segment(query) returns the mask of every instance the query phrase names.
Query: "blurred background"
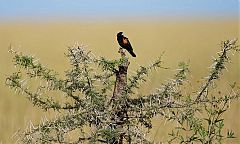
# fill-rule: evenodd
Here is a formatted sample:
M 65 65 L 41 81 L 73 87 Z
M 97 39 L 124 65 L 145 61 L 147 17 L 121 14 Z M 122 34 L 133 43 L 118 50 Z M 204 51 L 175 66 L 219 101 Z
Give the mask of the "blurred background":
M 0 143 L 12 143 L 16 140 L 11 138 L 18 129 L 24 129 L 28 126 L 30 121 L 34 123 L 39 123 L 42 117 L 49 116 L 51 112 L 45 112 L 35 107 L 26 99 L 22 95 L 18 95 L 12 90 L 5 86 L 5 78 L 16 69 L 12 63 L 12 56 L 8 51 L 10 44 L 15 49 L 27 54 L 31 54 L 40 59 L 40 62 L 48 68 L 56 70 L 60 75 L 64 76 L 64 72 L 69 67 L 68 62 L 64 54 L 67 52 L 68 47 L 77 43 L 83 43 L 97 56 L 103 56 L 109 59 L 115 59 L 119 57 L 117 51 L 119 47 L 116 38 L 117 32 L 122 31 L 130 40 L 137 57 L 133 58 L 128 54 L 131 63 L 129 69 L 129 75 L 134 74 L 134 71 L 141 65 L 148 65 L 164 52 L 163 60 L 166 67 L 170 67 L 170 70 L 161 70 L 152 73 L 149 77 L 148 82 L 137 92 L 147 94 L 155 91 L 160 85 L 173 76 L 179 61 L 189 61 L 191 72 L 189 77 L 192 81 L 194 89 L 198 90 L 202 82 L 202 78 L 208 75 L 210 65 L 212 61 L 212 57 L 217 57 L 216 53 L 220 50 L 219 45 L 222 40 L 235 38 L 239 38 L 239 7 L 240 5 L 238 0 L 144 0 L 135 0 L 129 1 L 125 0 L 117 1 L 106 0 L 102 1 L 94 0 L 85 1 L 81 0 L 50 0 L 33 1 L 27 0 L 14 0 L 8 1 L 0 0 L 0 111 Z M 240 106 L 239 102 L 235 102 L 231 106 L 230 110 L 224 115 L 227 129 L 233 129 L 238 137 L 234 142 L 240 142 Z M 232 56 L 232 63 L 227 65 L 229 70 L 224 72 L 224 76 L 219 84 L 220 88 L 224 88 L 234 81 L 240 82 L 240 63 L 239 55 Z M 156 141 L 164 139 L 167 135 L 166 131 L 167 125 L 163 121 L 155 120 L 154 124 L 155 128 L 150 137 Z

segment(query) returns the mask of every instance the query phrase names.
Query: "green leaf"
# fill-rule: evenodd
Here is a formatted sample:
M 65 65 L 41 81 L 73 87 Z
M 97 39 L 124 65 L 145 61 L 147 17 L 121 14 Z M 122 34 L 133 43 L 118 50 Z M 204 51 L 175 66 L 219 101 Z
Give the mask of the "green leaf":
M 227 138 L 237 138 L 234 136 L 234 132 L 230 130 L 228 130 L 227 133 Z

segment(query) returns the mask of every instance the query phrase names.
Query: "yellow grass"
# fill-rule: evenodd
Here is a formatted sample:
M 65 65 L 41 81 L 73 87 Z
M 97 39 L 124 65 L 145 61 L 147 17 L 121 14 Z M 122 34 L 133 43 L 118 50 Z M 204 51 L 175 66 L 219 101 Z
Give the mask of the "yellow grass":
M 118 46 L 115 36 L 118 31 L 123 31 L 129 37 L 138 58 L 130 58 L 130 76 L 139 65 L 147 65 L 163 52 L 165 52 L 164 57 L 164 65 L 173 69 L 171 70 L 162 70 L 155 72 L 151 75 L 147 84 L 139 90 L 139 93 L 145 93 L 154 92 L 155 88 L 172 76 L 179 61 L 186 61 L 190 60 L 191 78 L 194 82 L 194 87 L 198 88 L 200 83 L 196 81 L 207 75 L 208 71 L 207 67 L 211 65 L 211 59 L 219 49 L 218 45 L 221 40 L 237 37 L 239 38 L 238 22 L 233 20 L 223 21 L 188 21 L 166 21 L 144 22 L 139 21 L 125 22 L 68 22 L 34 23 L 4 23 L 0 24 L 0 120 L 0 143 L 13 143 L 11 136 L 20 128 L 25 129 L 30 120 L 37 124 L 41 119 L 41 117 L 49 115 L 49 112 L 45 113 L 37 108 L 32 106 L 24 97 L 16 94 L 4 85 L 6 76 L 12 72 L 14 68 L 11 62 L 11 55 L 7 52 L 10 44 L 18 50 L 30 54 L 34 54 L 46 66 L 59 72 L 60 76 L 64 74 L 64 70 L 68 69 L 68 62 L 63 53 L 67 51 L 67 47 L 72 45 L 77 42 L 86 44 L 97 56 L 104 56 L 110 59 L 118 58 L 117 50 Z M 235 130 L 236 134 L 239 138 L 234 141 L 240 141 L 240 125 L 239 121 L 240 109 L 239 101 L 232 104 L 230 109 L 225 115 L 227 128 Z M 228 72 L 224 72 L 225 75 L 220 87 L 226 86 L 229 82 L 234 81 L 240 82 L 240 76 L 239 59 L 235 56 L 231 65 L 228 65 Z M 157 140 L 162 140 L 166 135 L 166 131 L 168 124 L 164 125 L 164 121 L 154 120 L 154 132 L 152 132 L 151 138 Z

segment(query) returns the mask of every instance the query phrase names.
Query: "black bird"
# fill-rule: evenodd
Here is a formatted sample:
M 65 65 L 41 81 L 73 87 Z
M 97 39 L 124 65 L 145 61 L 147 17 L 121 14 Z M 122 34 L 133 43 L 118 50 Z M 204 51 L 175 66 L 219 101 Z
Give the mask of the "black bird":
M 136 55 L 133 51 L 133 49 L 130 43 L 130 42 L 127 37 L 123 36 L 123 33 L 122 35 L 123 32 L 119 32 L 117 35 L 117 40 L 120 46 L 125 49 L 134 57 L 136 57 Z

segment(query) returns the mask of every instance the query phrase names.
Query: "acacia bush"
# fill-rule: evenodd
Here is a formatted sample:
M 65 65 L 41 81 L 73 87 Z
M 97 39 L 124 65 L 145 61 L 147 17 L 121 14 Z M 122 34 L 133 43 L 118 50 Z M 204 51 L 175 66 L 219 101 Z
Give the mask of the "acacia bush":
M 45 119 L 39 124 L 30 124 L 29 129 L 17 131 L 18 143 L 64 143 L 68 144 L 83 143 L 110 143 L 114 144 L 129 143 L 154 143 L 154 141 L 148 138 L 149 130 L 153 128 L 152 119 L 157 116 L 161 117 L 165 120 L 171 122 L 176 122 L 177 124 L 172 130 L 167 138 L 158 143 L 200 143 L 205 144 L 218 143 L 222 143 L 230 139 L 235 138 L 233 131 L 229 130 L 225 133 L 223 114 L 228 110 L 230 104 L 233 100 L 237 101 L 240 96 L 239 88 L 236 87 L 237 83 L 233 82 L 229 87 L 216 93 L 217 84 L 216 81 L 222 78 L 224 69 L 226 69 L 226 63 L 230 62 L 229 52 L 234 53 L 240 51 L 236 43 L 238 40 L 227 40 L 220 43 L 221 51 L 217 53 L 217 58 L 214 58 L 208 75 L 199 89 L 185 89 L 184 86 L 188 84 L 188 77 L 189 69 L 188 64 L 181 62 L 176 74 L 165 83 L 158 87 L 155 92 L 145 95 L 139 94 L 136 96 L 135 92 L 146 82 L 146 78 L 150 72 L 156 69 L 163 68 L 161 57 L 157 58 L 154 62 L 147 66 L 140 66 L 136 73 L 128 78 L 127 73 L 129 62 L 122 49 L 118 50 L 122 57 L 116 60 L 109 60 L 103 57 L 96 57 L 82 45 L 75 45 L 69 48 L 66 54 L 71 66 L 70 69 L 65 71 L 65 78 L 60 77 L 54 70 L 49 69 L 43 65 L 31 55 L 25 55 L 12 49 L 8 50 L 13 54 L 13 64 L 16 66 L 17 70 L 6 78 L 6 85 L 17 92 L 23 95 L 34 105 L 46 111 L 53 110 L 59 113 L 58 117 L 50 120 Z

